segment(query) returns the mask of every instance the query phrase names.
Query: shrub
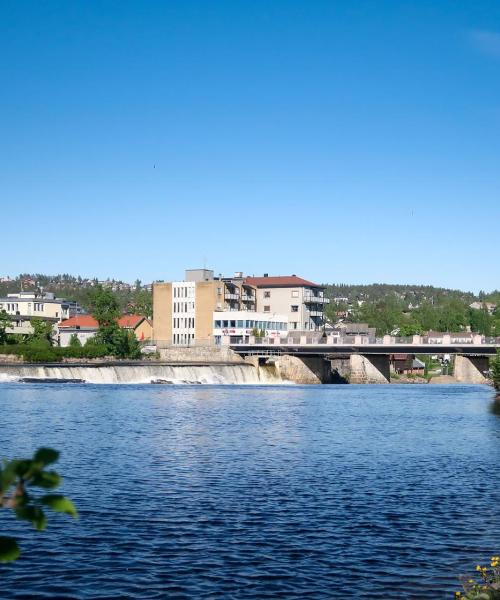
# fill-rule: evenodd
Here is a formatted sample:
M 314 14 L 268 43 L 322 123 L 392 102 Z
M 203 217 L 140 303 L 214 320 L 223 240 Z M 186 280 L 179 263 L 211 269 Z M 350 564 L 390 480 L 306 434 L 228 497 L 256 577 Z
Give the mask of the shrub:
M 477 565 L 476 570 L 480 579 L 478 580 L 468 576 L 461 578 L 462 582 L 463 592 L 459 591 L 455 592 L 455 598 L 462 600 L 500 600 L 500 556 L 491 556 L 490 568 Z

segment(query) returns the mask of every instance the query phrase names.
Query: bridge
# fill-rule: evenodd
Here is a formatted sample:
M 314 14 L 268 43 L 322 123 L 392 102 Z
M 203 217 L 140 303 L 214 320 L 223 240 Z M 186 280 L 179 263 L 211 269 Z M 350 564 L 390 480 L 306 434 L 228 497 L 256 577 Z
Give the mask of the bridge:
M 230 344 L 231 350 L 248 360 L 252 360 L 256 364 L 272 362 L 303 373 L 305 380 L 318 383 L 330 381 L 333 373 L 348 378 L 351 383 L 386 383 L 390 381 L 390 355 L 396 354 L 445 355 L 455 355 L 454 375 L 457 382 L 470 383 L 486 383 L 489 366 L 489 357 L 494 356 L 500 348 L 500 338 L 485 338 L 481 336 L 472 336 L 466 340 L 462 339 L 458 340 L 446 335 L 439 342 L 420 336 L 410 338 L 400 339 L 389 336 L 376 340 L 354 336 L 348 339 L 326 337 L 319 343 L 310 343 L 303 337 L 295 343 L 290 343 L 290 339 L 281 341 L 267 339 L 263 341 L 255 340 L 246 344 Z

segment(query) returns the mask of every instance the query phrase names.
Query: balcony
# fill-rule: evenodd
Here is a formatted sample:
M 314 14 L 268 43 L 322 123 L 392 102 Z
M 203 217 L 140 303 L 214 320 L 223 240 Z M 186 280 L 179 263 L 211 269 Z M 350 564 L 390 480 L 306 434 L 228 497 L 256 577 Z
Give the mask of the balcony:
M 239 301 L 241 295 L 233 293 L 225 292 L 225 294 L 224 296 L 226 300 L 235 300 Z
M 324 315 L 323 311 L 311 310 L 310 312 L 309 310 L 309 315 L 312 317 L 323 317 Z
M 304 297 L 304 302 L 307 303 L 322 304 L 326 304 L 330 302 L 330 299 L 323 296 L 319 296 L 312 294 L 305 294 Z
M 255 302 L 255 296 L 252 295 L 242 294 L 241 299 L 246 302 Z

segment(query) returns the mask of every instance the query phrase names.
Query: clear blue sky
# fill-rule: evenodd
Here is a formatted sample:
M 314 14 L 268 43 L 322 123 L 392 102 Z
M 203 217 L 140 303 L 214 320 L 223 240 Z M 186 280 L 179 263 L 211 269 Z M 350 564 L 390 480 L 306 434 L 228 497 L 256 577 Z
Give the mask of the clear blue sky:
M 377 282 L 426 283 L 474 290 L 500 288 L 500 1 L 389 1 L 319 0 L 40 1 L 0 0 L 0 198 L 2 209 L 0 275 L 33 272 L 82 274 L 144 280 L 182 278 L 183 269 L 206 265 L 220 272 L 296 274 L 322 282 Z

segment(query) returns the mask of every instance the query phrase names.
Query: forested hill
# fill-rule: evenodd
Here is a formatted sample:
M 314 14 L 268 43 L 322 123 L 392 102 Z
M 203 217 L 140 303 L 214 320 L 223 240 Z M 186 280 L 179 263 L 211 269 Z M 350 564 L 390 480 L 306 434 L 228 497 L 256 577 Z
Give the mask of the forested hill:
M 429 330 L 448 331 L 461 331 L 468 330 L 486 335 L 500 335 L 500 314 L 498 308 L 500 304 L 500 291 L 496 290 L 490 293 L 480 292 L 477 296 L 470 292 L 428 286 L 380 284 L 360 285 L 331 284 L 326 286 L 326 294 L 332 301 L 326 306 L 325 313 L 328 321 L 333 324 L 340 321 L 365 322 L 376 329 L 378 334 L 393 333 L 403 335 L 411 335 Z
M 53 292 L 58 297 L 76 301 L 84 308 L 88 309 L 89 292 L 99 285 L 113 291 L 123 312 L 137 312 L 152 317 L 152 302 L 151 285 L 143 285 L 139 279 L 132 284 L 114 279 L 99 280 L 95 278 L 84 278 L 67 274 L 52 275 L 38 274 L 29 274 L 25 273 L 13 278 L 3 277 L 0 281 L 0 298 L 9 293 L 15 293 L 21 290 L 28 291 L 40 289 L 46 292 Z
M 472 302 L 477 299 L 486 300 L 486 294 L 480 293 L 480 298 L 471 292 L 437 287 L 424 285 L 410 285 L 392 284 L 375 283 L 371 284 L 326 284 L 326 294 L 330 299 L 339 298 L 347 298 L 349 303 L 361 300 L 372 302 L 376 302 L 389 295 L 395 295 L 404 301 L 416 305 L 426 300 L 432 303 L 436 303 L 445 298 L 453 298 L 460 299 L 467 302 Z M 500 295 L 499 291 L 496 295 Z

